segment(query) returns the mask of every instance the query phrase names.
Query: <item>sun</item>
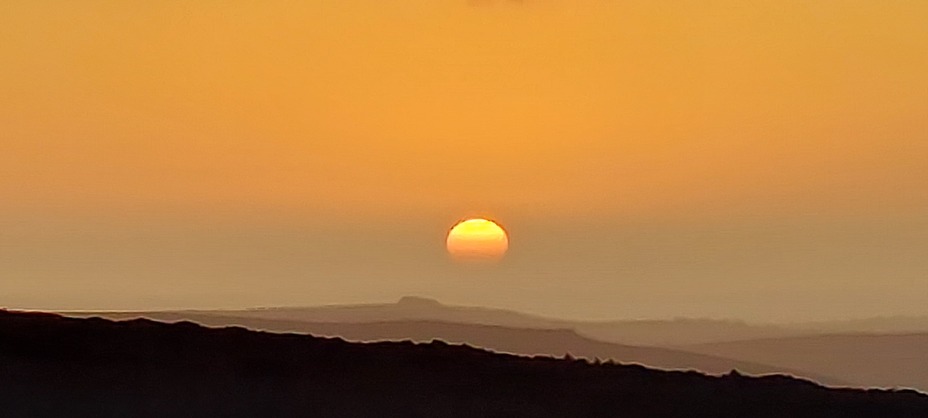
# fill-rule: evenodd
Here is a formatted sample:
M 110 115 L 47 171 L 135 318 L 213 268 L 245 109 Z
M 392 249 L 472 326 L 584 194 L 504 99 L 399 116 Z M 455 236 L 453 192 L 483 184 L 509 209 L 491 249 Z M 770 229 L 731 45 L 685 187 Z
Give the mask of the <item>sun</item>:
M 451 228 L 447 236 L 446 243 L 447 251 L 455 261 L 466 262 L 496 262 L 503 258 L 509 248 L 509 238 L 507 233 L 500 225 L 493 221 L 480 218 L 473 218 L 460 221 Z

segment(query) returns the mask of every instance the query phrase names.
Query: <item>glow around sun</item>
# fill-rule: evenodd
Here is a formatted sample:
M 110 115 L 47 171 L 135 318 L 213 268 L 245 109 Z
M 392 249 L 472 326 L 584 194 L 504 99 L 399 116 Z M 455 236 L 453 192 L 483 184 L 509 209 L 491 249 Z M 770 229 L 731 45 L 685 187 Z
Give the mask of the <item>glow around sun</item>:
M 493 262 L 502 259 L 509 247 L 509 238 L 507 232 L 494 221 L 480 218 L 462 220 L 452 227 L 447 236 L 446 245 L 448 252 L 455 261 L 466 262 Z

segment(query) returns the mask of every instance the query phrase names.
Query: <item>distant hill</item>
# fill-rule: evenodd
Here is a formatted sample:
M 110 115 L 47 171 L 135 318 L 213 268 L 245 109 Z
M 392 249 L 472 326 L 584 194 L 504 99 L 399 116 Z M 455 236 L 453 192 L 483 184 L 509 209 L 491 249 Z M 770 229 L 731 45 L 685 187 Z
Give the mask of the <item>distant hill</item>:
M 915 388 L 928 394 L 928 333 L 914 334 L 842 334 L 729 342 L 684 346 L 685 350 L 796 369 L 831 376 L 853 384 L 882 387 L 902 387 Z
M 150 312 L 146 313 L 110 313 L 103 316 L 112 319 L 126 319 L 145 318 L 170 322 L 189 321 L 210 326 L 241 326 L 256 330 L 305 333 L 320 336 L 340 337 L 354 341 L 395 341 L 408 340 L 420 342 L 429 342 L 436 339 L 451 343 L 462 343 L 499 352 L 515 354 L 563 356 L 566 352 L 576 357 L 607 359 L 665 369 L 694 370 L 714 374 L 726 373 L 734 369 L 753 375 L 781 373 L 812 379 L 825 384 L 842 385 L 846 383 L 836 379 L 811 373 L 749 362 L 736 361 L 715 356 L 691 353 L 681 350 L 655 347 L 633 346 L 597 341 L 581 336 L 572 330 L 564 329 L 533 329 L 431 321 L 402 321 L 358 323 L 308 322 L 198 314 L 187 312 Z
M 838 321 L 825 321 L 790 324 L 788 327 L 801 330 L 812 330 L 820 334 L 870 333 L 891 334 L 901 334 L 928 333 L 928 316 L 891 316 L 887 317 L 879 317 Z
M 194 311 L 182 311 L 186 314 L 203 314 L 291 321 L 350 323 L 390 322 L 395 321 L 432 321 L 489 325 L 517 328 L 560 329 L 571 329 L 582 335 L 598 340 L 631 345 L 667 346 L 710 342 L 799 335 L 811 332 L 766 325 L 751 325 L 735 321 L 704 320 L 700 319 L 657 320 L 587 321 L 572 321 L 541 317 L 508 310 L 446 305 L 434 300 L 420 297 L 405 297 L 397 303 L 383 304 L 339 305 L 298 308 L 269 308 L 238 310 Z M 105 312 L 83 314 L 110 314 Z
M 874 417 L 928 417 L 928 396 L 909 391 L 831 389 L 783 376 L 756 378 L 733 374 L 715 378 L 693 372 L 668 372 L 627 365 L 591 365 L 584 361 L 518 357 L 439 343 L 353 343 L 302 335 L 261 333 L 238 328 L 210 329 L 188 323 L 168 324 L 139 320 L 118 323 L 107 320 L 66 318 L 55 315 L 0 312 L 0 403 L 4 417 L 83 416 L 105 417 L 242 416 L 389 417 Z

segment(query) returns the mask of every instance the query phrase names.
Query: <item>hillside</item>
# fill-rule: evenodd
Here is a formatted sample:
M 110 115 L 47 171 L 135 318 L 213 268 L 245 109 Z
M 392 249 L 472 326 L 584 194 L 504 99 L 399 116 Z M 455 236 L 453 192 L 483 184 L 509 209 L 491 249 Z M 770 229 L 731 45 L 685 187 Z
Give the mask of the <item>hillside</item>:
M 568 353 L 576 357 L 607 359 L 628 363 L 634 363 L 662 369 L 696 370 L 712 374 L 722 374 L 734 369 L 753 375 L 781 373 L 813 379 L 821 383 L 837 385 L 846 384 L 840 380 L 807 372 L 743 361 L 736 361 L 716 356 L 692 353 L 681 350 L 656 347 L 634 346 L 592 340 L 567 329 L 544 329 L 522 328 L 430 321 L 399 321 L 359 323 L 307 322 L 224 316 L 186 312 L 149 312 L 145 313 L 110 313 L 105 316 L 112 319 L 127 319 L 144 318 L 171 322 L 189 321 L 208 326 L 242 326 L 250 329 L 279 332 L 294 332 L 333 337 L 341 337 L 348 340 L 365 342 L 386 340 L 427 342 L 437 339 L 452 343 L 464 343 L 498 352 L 528 355 L 544 355 L 561 356 Z
M 814 373 L 827 375 L 858 385 L 885 387 L 903 387 L 914 388 L 928 393 L 928 333 L 912 334 L 861 334 L 857 333 L 742 341 L 686 346 L 685 350 L 790 368 L 795 368 Z
M 143 320 L 113 322 L 108 320 L 67 318 L 55 315 L 0 312 L 0 404 L 6 417 L 35 416 L 169 416 L 460 417 L 601 417 L 610 416 L 637 417 L 901 417 L 928 416 L 928 397 L 911 391 L 829 389 L 809 382 L 781 376 L 754 378 L 733 374 L 715 378 L 693 372 L 668 372 L 627 365 L 591 365 L 584 361 L 518 357 L 441 343 L 421 344 L 391 342 L 362 344 L 302 335 L 261 333 L 238 328 L 209 329 L 189 323 L 167 324 Z

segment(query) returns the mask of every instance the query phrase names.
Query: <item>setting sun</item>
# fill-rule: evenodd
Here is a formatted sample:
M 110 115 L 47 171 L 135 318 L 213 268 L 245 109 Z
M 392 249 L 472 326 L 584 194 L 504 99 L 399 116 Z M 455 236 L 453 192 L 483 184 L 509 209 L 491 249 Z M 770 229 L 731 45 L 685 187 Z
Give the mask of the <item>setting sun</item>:
M 457 261 L 469 262 L 492 261 L 497 261 L 503 257 L 508 250 L 509 242 L 508 235 L 505 230 L 493 221 L 478 218 L 465 220 L 458 223 L 449 231 L 446 242 L 448 253 Z

